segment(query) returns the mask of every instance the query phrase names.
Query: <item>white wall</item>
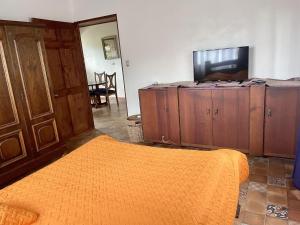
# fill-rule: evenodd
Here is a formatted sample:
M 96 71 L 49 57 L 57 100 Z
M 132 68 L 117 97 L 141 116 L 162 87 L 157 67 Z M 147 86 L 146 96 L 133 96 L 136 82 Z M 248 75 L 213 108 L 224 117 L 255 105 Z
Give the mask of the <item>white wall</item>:
M 119 97 L 125 97 L 123 79 L 121 60 L 120 58 L 116 59 L 109 60 L 105 60 L 104 55 L 101 38 L 114 35 L 118 35 L 117 22 L 112 22 L 108 23 L 91 26 L 80 28 L 81 37 L 84 56 L 86 69 L 89 83 L 95 83 L 94 71 L 100 73 L 105 71 L 106 73 L 111 74 L 116 71 L 117 88 L 117 92 Z
M 163 0 L 142 1 L 138 0 L 112 0 L 108 1 L 92 0 L 74 0 L 74 19 L 78 20 L 102 16 L 117 13 L 123 61 L 130 60 L 130 67 L 124 67 L 124 73 L 129 115 L 139 112 L 138 96 L 137 89 L 156 81 L 168 82 L 193 79 L 192 64 L 192 50 L 247 45 L 252 46 L 250 69 L 251 76 L 264 77 L 269 77 L 285 79 L 294 76 L 300 75 L 300 0 L 189 0 L 185 1 Z
M 25 21 L 29 21 L 30 18 L 35 17 L 47 19 L 66 21 L 72 21 L 73 13 L 73 7 L 72 0 L 1 0 L 0 7 L 0 19 L 9 20 Z

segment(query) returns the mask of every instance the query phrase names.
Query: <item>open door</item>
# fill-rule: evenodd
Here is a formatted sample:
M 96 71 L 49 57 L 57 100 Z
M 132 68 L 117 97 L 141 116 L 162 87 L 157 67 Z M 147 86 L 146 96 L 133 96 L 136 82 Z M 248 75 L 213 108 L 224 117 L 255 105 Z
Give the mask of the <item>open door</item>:
M 44 38 L 50 72 L 50 75 L 53 85 L 55 99 L 54 100 L 55 115 L 60 136 L 64 140 L 81 133 L 94 128 L 91 106 L 88 91 L 87 81 L 82 50 L 78 25 L 71 23 L 32 18 L 32 22 L 46 25 L 43 36 Z

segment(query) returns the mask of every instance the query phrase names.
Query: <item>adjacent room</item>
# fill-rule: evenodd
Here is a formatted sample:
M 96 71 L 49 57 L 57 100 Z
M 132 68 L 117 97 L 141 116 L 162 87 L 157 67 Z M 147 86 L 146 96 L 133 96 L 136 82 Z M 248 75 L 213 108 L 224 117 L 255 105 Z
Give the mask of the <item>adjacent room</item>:
M 80 27 L 80 33 L 84 59 L 87 77 L 89 92 L 92 108 L 95 128 L 120 140 L 128 140 L 127 129 L 127 113 L 123 73 L 119 41 L 117 21 L 110 22 L 100 21 L 97 18 L 94 23 L 100 23 L 93 25 L 86 25 L 84 22 Z
M 300 225 L 300 63 L 300 28 L 299 24 L 300 0 L 256 0 L 250 1 L 228 0 L 193 0 L 178 2 L 164 0 L 142 1 L 71 0 L 65 1 L 51 0 L 1 0 L 0 17 L 0 225 L 185 225 Z

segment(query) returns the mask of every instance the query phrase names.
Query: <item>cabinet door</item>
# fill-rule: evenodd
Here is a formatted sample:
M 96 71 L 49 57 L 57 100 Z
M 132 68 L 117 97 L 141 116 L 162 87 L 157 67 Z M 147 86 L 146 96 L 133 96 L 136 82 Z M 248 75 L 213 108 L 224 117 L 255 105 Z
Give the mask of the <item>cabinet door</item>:
M 166 129 L 161 123 L 165 123 L 166 119 L 166 90 L 139 90 L 140 101 L 141 113 L 142 117 L 143 131 L 144 141 L 149 142 L 161 142 L 164 135 L 165 131 L 160 128 Z
M 299 107 L 299 88 L 268 87 L 266 90 L 266 101 L 265 120 L 264 151 L 265 155 L 276 156 L 290 157 L 294 157 L 295 153 L 296 134 L 299 127 L 299 116 L 300 112 Z
M 94 127 L 91 106 L 88 91 L 87 81 L 80 41 L 79 31 L 73 23 L 60 22 L 40 19 L 33 19 L 33 22 L 46 24 L 43 35 L 45 41 L 46 51 L 48 56 L 49 66 L 51 71 L 50 75 L 53 82 L 54 92 L 54 102 L 55 114 L 57 121 L 59 132 L 64 141 L 71 137 L 91 129 Z
M 181 136 L 181 140 L 182 144 L 187 145 L 213 145 L 212 134 L 212 101 L 211 90 L 191 89 L 192 88 L 186 89 L 183 88 L 179 90 L 179 100 L 180 116 Z
M 8 42 L 10 46 L 13 64 L 14 64 L 16 78 L 21 82 L 19 92 L 22 93 L 23 108 L 24 108 L 26 119 L 32 137 L 32 143 L 34 143 L 36 151 L 38 152 L 50 150 L 57 147 L 59 140 L 54 113 L 52 101 L 52 94 L 49 81 L 49 74 L 41 29 L 39 28 L 11 26 L 7 26 L 5 27 L 8 37 Z
M 0 103 L 1 101 L 0 108 L 0 169 L 8 166 L 18 161 L 25 159 L 30 153 L 30 144 L 28 141 L 28 134 L 27 134 L 22 111 L 22 107 L 19 103 L 20 96 L 18 90 L 18 85 L 15 81 L 9 62 L 10 58 L 8 51 L 8 48 L 5 35 L 4 28 L 0 26 Z
M 235 148 L 243 150 L 246 152 L 249 148 L 249 88 L 245 88 L 227 89 L 217 89 L 212 91 L 213 111 L 213 145 L 215 146 Z
M 163 89 L 157 89 L 139 90 L 140 102 L 142 118 L 143 128 L 144 140 L 150 142 L 155 142 L 173 144 L 180 144 L 179 124 L 178 101 L 177 88 L 167 88 Z

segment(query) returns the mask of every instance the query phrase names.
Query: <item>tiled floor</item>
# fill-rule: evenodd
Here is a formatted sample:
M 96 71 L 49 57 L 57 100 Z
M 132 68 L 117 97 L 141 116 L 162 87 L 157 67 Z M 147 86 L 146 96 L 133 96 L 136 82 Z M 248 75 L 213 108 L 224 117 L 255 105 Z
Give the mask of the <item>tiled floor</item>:
M 294 188 L 291 182 L 291 176 L 293 168 L 293 160 L 275 158 L 249 157 L 250 175 L 248 181 L 241 186 L 240 191 L 240 202 L 241 208 L 239 218 L 235 220 L 235 225 L 300 225 L 300 192 Z M 126 109 L 125 102 L 122 101 L 119 108 L 113 103 L 110 110 L 106 107 L 99 108 L 93 110 L 94 114 L 95 127 L 99 130 L 90 135 L 86 135 L 85 139 L 98 135 L 101 133 L 105 133 L 117 139 L 125 141 L 129 141 L 127 130 L 126 116 Z
M 250 175 L 248 181 L 241 186 L 240 191 L 240 201 L 241 209 L 239 218 L 235 222 L 236 225 L 300 225 L 300 192 L 294 188 L 291 181 L 291 177 L 293 169 L 293 160 L 284 159 L 269 157 L 271 158 L 255 157 L 249 157 Z

